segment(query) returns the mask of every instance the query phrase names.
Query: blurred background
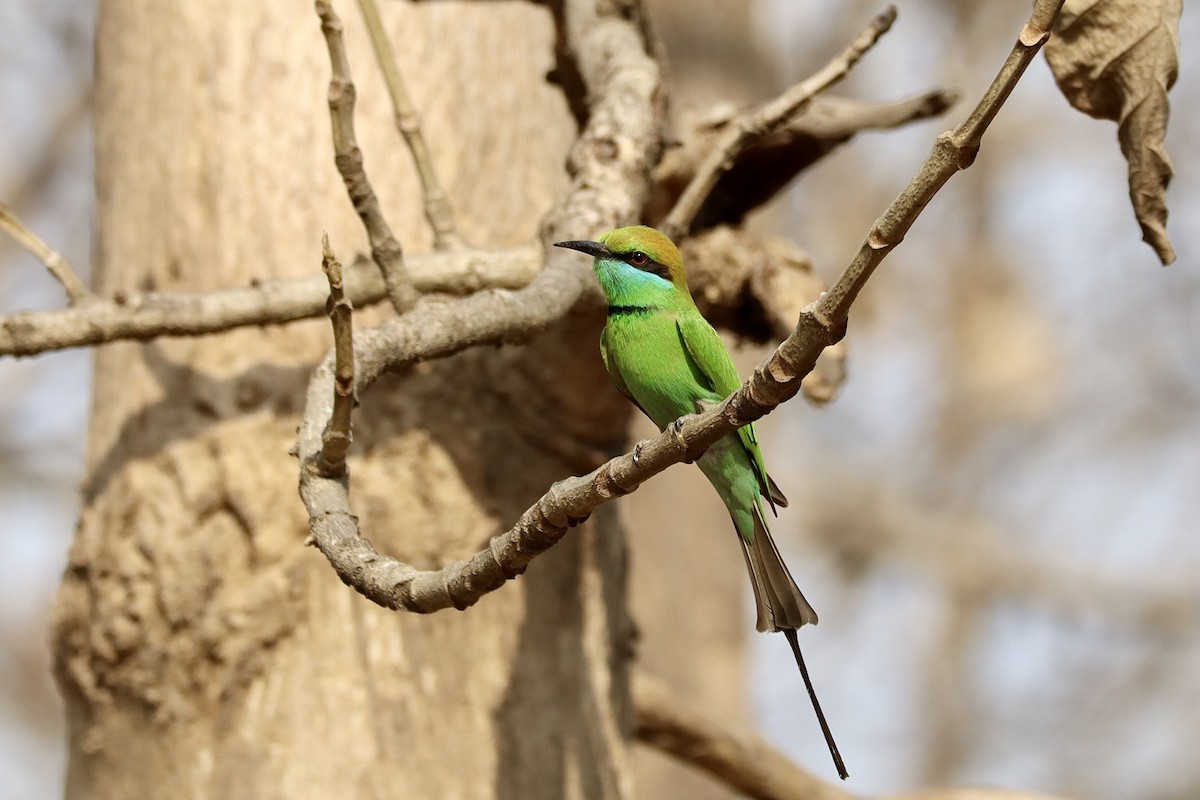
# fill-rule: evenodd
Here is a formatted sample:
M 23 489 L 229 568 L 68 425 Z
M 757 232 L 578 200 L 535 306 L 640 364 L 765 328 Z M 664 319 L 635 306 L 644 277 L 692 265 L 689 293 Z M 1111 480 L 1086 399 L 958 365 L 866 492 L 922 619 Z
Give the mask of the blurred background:
M 88 350 L 75 350 L 25 360 L 0 359 L 0 506 L 11 522 L 0 535 L 0 776 L 0 798 L 26 799 L 61 797 L 65 765 L 65 735 L 60 702 L 49 673 L 48 619 L 76 519 L 86 440 L 92 357 Z M 0 2 L 0 196 L 28 225 L 69 260 L 87 281 L 94 209 L 91 109 L 95 4 L 68 0 Z M 66 305 L 61 289 L 38 262 L 6 236 L 0 235 L 0 314 L 22 309 L 53 309 Z
M 851 316 L 849 378 L 838 400 L 823 409 L 789 403 L 761 426 L 768 463 L 793 503 L 774 528 L 799 582 L 821 613 L 822 624 L 803 638 L 810 667 L 860 795 L 965 783 L 1011 786 L 1082 797 L 1163 800 L 1200 797 L 1200 765 L 1191 754 L 1200 734 L 1200 411 L 1200 241 L 1194 221 L 1200 208 L 1198 90 L 1200 21 L 1193 8 L 1183 17 L 1181 67 L 1167 145 L 1178 171 L 1168 196 L 1178 263 L 1164 271 L 1141 238 L 1129 204 L 1114 124 L 1087 119 L 1068 107 L 1039 57 L 995 123 L 973 168 L 950 181 L 872 282 Z M 0 501 L 9 519 L 0 542 L 0 798 L 54 797 L 61 792 L 65 736 L 49 669 L 47 621 L 76 517 L 89 403 L 91 353 L 72 351 L 0 364 Z M 827 281 L 847 262 L 875 218 L 925 159 L 936 133 L 958 121 L 991 78 L 1028 13 L 1028 2 L 911 0 L 891 33 L 837 92 L 888 101 L 945 85 L 963 90 L 966 101 L 942 120 L 860 137 L 813 168 L 750 225 L 800 244 Z M 90 116 L 94 6 L 69 0 L 0 4 L 0 197 L 87 276 L 93 214 Z M 860 1 L 723 0 L 702 16 L 683 0 L 653 0 L 682 104 L 764 99 L 825 63 L 880 7 Z M 798 762 L 827 774 L 824 746 L 782 639 L 755 635 L 741 563 L 734 556 L 727 587 L 743 601 L 729 668 L 738 687 L 727 715 L 755 726 Z M 698 520 L 693 536 L 729 536 L 724 511 L 696 471 L 676 468 L 621 505 L 633 539 L 634 613 L 654 600 L 654 561 L 639 548 L 641 534 Z M 61 291 L 34 259 L 4 238 L 0 243 L 0 312 L 62 307 Z M 738 357 L 745 371 L 766 352 L 746 347 Z M 644 631 L 642 649 L 653 662 L 656 640 Z

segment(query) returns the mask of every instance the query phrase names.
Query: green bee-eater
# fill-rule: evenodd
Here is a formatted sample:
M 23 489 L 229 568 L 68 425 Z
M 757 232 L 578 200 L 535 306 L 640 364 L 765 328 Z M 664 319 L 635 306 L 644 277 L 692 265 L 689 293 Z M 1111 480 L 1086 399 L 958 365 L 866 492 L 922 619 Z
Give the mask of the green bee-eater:
M 595 241 L 569 241 L 556 244 L 594 256 L 594 269 L 608 302 L 608 317 L 599 342 L 604 365 L 617 389 L 641 409 L 661 430 L 683 416 L 704 411 L 739 389 L 742 382 L 720 337 L 698 311 L 687 286 L 682 258 L 675 244 L 661 232 L 643 225 L 610 230 Z M 726 505 L 737 533 L 753 589 L 759 631 L 784 631 L 791 645 L 840 775 L 846 774 L 813 691 L 796 639 L 796 628 L 817 622 L 817 615 L 794 582 L 769 532 L 763 509 L 787 506 L 787 500 L 767 473 L 753 425 L 747 425 L 711 446 L 696 462 Z

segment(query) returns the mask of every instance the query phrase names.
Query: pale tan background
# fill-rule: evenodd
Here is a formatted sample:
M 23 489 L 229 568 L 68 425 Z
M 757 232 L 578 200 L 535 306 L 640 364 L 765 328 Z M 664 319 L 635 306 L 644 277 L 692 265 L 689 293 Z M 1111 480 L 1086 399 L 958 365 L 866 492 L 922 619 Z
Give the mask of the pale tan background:
M 1200 293 L 1194 220 L 1200 207 L 1196 76 L 1199 28 L 1194 10 L 1184 18 L 1182 67 L 1168 142 L 1178 173 L 1169 196 L 1179 264 L 1163 271 L 1137 237 L 1112 124 L 1083 119 L 1059 98 L 1043 62 L 1037 61 L 992 129 L 975 168 L 949 184 L 873 282 L 851 320 L 852 375 L 840 399 L 825 411 L 790 404 L 764 423 L 767 458 L 793 503 L 776 528 L 797 577 L 821 612 L 822 626 L 807 635 L 807 656 L 860 793 L 948 782 L 994 783 L 1102 798 L 1186 798 L 1200 795 L 1200 768 L 1191 754 L 1200 736 L 1200 550 L 1196 521 L 1200 516 Z M 48 669 L 46 620 L 74 522 L 88 404 L 90 354 L 80 351 L 0 363 L 0 504 L 8 519 L 0 541 L 0 797 L 52 797 L 61 783 L 63 732 Z M 680 609 L 670 630 L 643 625 L 642 657 L 711 710 L 756 726 L 801 763 L 828 771 L 819 735 L 782 641 L 754 634 L 740 563 L 725 544 L 727 518 L 697 472 L 680 467 L 620 504 L 631 531 L 634 612 L 665 601 L 664 582 L 682 578 L 731 599 L 728 617 L 696 620 Z M 90 252 L 90 8 L 58 0 L 0 7 L 0 196 L 84 270 Z M 866 3 L 727 2 L 714 32 L 686 1 L 652 3 L 667 40 L 680 97 L 697 102 L 762 98 L 818 66 L 878 8 Z M 941 121 L 862 138 L 810 172 L 754 226 L 796 239 L 827 277 L 852 253 L 869 224 L 924 157 Z M 902 2 L 897 27 L 840 91 L 887 100 L 948 84 L 976 96 L 1010 45 L 1028 3 Z M 29 257 L 0 241 L 2 310 L 57 306 L 59 290 Z

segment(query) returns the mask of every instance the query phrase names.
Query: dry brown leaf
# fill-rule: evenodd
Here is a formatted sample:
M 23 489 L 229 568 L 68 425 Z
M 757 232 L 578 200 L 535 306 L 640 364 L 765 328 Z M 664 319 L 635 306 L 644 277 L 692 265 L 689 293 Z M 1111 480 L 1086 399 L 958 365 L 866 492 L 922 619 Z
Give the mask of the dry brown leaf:
M 1163 143 L 1170 111 L 1167 93 L 1176 80 L 1178 70 L 1179 24 L 1183 0 L 1067 0 L 1055 25 L 1053 38 L 1045 47 L 1046 56 L 1060 88 L 1072 106 L 1093 117 L 1117 120 L 1119 144 L 1129 166 L 1130 197 L 1146 242 L 1154 248 L 1164 265 L 1175 261 L 1175 253 L 1166 232 L 1167 209 L 1165 191 L 1174 171 Z

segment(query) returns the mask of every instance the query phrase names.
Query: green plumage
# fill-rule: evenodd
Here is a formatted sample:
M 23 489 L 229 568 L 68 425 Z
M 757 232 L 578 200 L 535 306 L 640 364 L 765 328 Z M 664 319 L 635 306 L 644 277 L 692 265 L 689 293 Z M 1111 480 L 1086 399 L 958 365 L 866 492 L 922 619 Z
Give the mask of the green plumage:
M 594 255 L 596 274 L 609 302 L 609 317 L 600 339 L 601 358 L 616 387 L 662 429 L 681 416 L 700 412 L 722 400 L 741 387 L 741 380 L 720 337 L 698 311 L 687 288 L 683 265 L 676 246 L 657 230 L 640 226 L 609 231 L 596 242 L 567 242 L 562 245 Z M 752 424 L 714 444 L 697 462 L 726 505 L 738 533 L 755 594 L 759 630 L 793 629 L 817 621 L 817 616 L 794 583 L 770 535 L 762 506 L 786 506 L 787 502 L 768 475 Z
M 690 296 L 679 251 L 665 235 L 649 227 L 637 226 L 612 230 L 595 241 L 569 241 L 556 244 L 593 255 L 596 274 L 609 303 L 608 319 L 599 342 L 604 365 L 617 389 L 634 403 L 662 430 L 682 416 L 703 411 L 738 390 L 742 382 L 720 338 L 699 312 Z M 783 631 L 793 652 L 839 776 L 849 777 L 818 701 L 798 643 L 796 628 L 817 622 L 817 616 L 796 585 L 781 558 L 765 521 L 763 505 L 784 506 L 788 503 L 767 474 L 753 425 L 748 425 L 712 445 L 697 463 L 723 500 L 734 523 L 755 596 L 759 631 Z

